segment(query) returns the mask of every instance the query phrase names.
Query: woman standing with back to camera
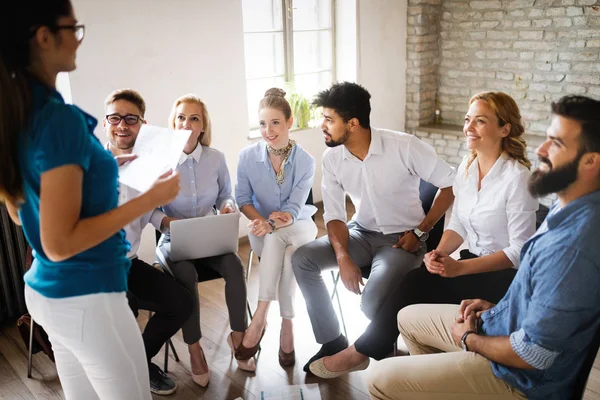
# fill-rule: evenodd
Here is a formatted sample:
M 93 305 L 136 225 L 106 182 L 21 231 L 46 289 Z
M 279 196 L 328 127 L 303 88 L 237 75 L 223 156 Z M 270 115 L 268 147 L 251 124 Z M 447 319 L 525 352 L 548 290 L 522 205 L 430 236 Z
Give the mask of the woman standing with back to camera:
M 75 70 L 76 51 L 84 36 L 84 26 L 77 23 L 70 0 L 25 0 L 9 4 L 0 18 L 0 154 L 3 164 L 0 174 L 0 200 L 6 203 L 12 220 L 21 225 L 35 255 L 32 267 L 25 275 L 25 294 L 27 306 L 32 316 L 47 332 L 53 347 L 58 372 L 66 399 L 150 400 L 148 370 L 141 334 L 126 299 L 127 279 L 130 263 L 126 256 L 128 246 L 121 228 L 140 216 L 172 200 L 179 192 L 179 175 L 169 172 L 159 179 L 152 188 L 137 198 L 117 208 L 118 165 L 92 132 L 98 121 L 75 106 L 67 105 L 55 88 L 56 74 Z

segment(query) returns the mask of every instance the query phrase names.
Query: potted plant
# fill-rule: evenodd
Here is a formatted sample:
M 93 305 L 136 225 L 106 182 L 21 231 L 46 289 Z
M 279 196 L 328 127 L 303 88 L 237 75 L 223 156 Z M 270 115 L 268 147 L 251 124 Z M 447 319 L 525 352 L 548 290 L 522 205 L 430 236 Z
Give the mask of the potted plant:
M 309 122 L 314 118 L 314 109 L 307 98 L 303 94 L 299 92 L 293 84 L 287 83 L 286 85 L 287 99 L 290 104 L 292 110 L 292 114 L 294 118 L 293 128 L 304 129 L 309 127 Z

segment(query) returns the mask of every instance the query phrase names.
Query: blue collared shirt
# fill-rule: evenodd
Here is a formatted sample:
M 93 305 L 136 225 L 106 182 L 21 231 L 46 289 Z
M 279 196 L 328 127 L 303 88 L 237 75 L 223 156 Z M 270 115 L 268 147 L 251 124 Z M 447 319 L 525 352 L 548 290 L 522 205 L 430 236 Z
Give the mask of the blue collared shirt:
M 58 91 L 46 87 L 36 80 L 31 80 L 33 107 L 28 131 L 19 136 L 19 165 L 23 181 L 24 201 L 20 208 L 19 213 L 25 235 L 34 252 L 34 262 L 24 278 L 26 284 L 45 297 L 60 298 L 110 292 L 123 292 L 127 290 L 127 277 L 131 261 L 125 256 L 129 247 L 122 229 L 102 242 L 63 261 L 54 262 L 45 255 L 40 236 L 40 199 L 41 177 L 45 172 L 67 165 L 78 165 L 83 172 L 79 218 L 84 219 L 105 213 L 117 207 L 118 193 L 118 167 L 112 155 L 105 150 L 93 131 L 97 123 L 96 119 L 75 106 L 66 104 Z
M 280 186 L 276 181 L 276 175 L 269 159 L 265 142 L 261 141 L 244 149 L 240 153 L 237 174 L 237 180 L 235 192 L 237 202 L 239 207 L 249 204 L 254 206 L 261 215 L 266 218 L 274 211 L 289 212 L 295 220 L 309 219 L 316 211 L 316 207 L 305 204 L 313 183 L 315 171 L 315 159 L 297 143 L 293 148 L 284 166 L 284 181 Z
M 516 369 L 492 362 L 494 374 L 532 399 L 567 399 L 600 323 L 600 247 L 597 242 L 600 235 L 600 190 L 572 201 L 563 208 L 555 206 L 537 232 L 522 248 L 520 267 L 513 282 L 504 298 L 493 308 L 482 315 L 484 334 L 488 336 L 510 336 L 511 347 L 520 357 L 536 369 Z
M 182 154 L 177 169 L 180 174 L 180 182 L 181 190 L 174 201 L 163 207 L 163 211 L 169 216 L 181 219 L 200 217 L 213 214 L 213 205 L 220 209 L 228 202 L 234 207 L 234 202 L 231 192 L 231 183 L 229 173 L 223 153 L 210 147 L 198 145 L 190 155 Z

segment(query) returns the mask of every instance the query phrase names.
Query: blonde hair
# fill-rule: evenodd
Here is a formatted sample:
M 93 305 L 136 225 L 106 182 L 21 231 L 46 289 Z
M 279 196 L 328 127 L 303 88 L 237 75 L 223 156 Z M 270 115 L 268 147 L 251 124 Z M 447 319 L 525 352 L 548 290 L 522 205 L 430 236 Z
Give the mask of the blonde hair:
M 512 97 L 505 93 L 501 92 L 483 92 L 473 96 L 469 101 L 469 105 L 478 100 L 483 100 L 491 107 L 497 117 L 499 126 L 502 127 L 509 123 L 511 127 L 508 136 L 502 138 L 501 144 L 502 148 L 509 156 L 530 169 L 531 163 L 527 157 L 526 152 L 526 142 L 522 137 L 525 130 L 518 106 Z M 466 166 L 466 171 L 478 155 L 475 151 L 471 149 Z
M 269 88 L 265 93 L 259 104 L 259 111 L 265 108 L 271 108 L 276 109 L 282 111 L 287 121 L 291 118 L 292 114 L 291 108 L 289 102 L 285 98 L 286 92 L 279 88 Z
M 201 111 L 204 127 L 203 131 L 199 137 L 198 141 L 200 145 L 210 147 L 212 137 L 211 122 L 209 114 L 206 106 L 204 102 L 197 96 L 193 94 L 187 94 L 180 97 L 174 102 L 171 113 L 169 119 L 168 124 L 171 129 L 175 129 L 175 120 L 177 112 L 177 108 L 180 104 L 184 103 L 189 104 L 197 104 L 201 106 L 202 112 Z

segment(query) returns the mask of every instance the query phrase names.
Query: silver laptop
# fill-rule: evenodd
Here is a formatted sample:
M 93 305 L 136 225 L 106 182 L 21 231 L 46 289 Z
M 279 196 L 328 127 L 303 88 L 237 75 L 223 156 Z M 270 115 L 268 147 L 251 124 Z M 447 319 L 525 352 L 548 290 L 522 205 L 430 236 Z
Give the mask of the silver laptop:
M 187 219 L 172 221 L 170 225 L 170 239 L 171 250 L 170 257 L 172 261 L 189 260 L 221 255 L 231 253 L 236 253 L 238 250 L 239 212 L 229 214 L 223 214 Z

